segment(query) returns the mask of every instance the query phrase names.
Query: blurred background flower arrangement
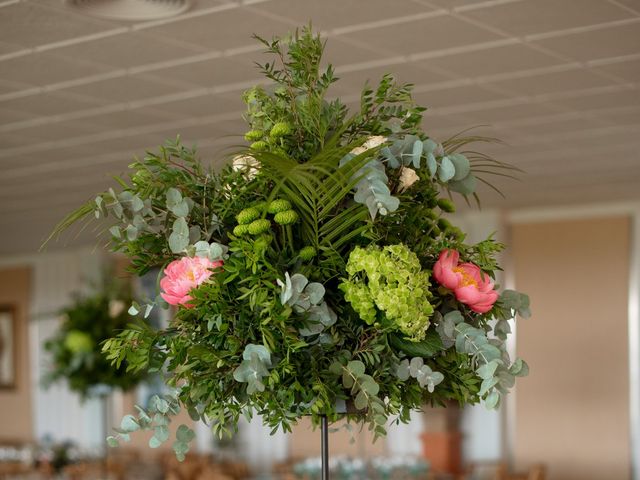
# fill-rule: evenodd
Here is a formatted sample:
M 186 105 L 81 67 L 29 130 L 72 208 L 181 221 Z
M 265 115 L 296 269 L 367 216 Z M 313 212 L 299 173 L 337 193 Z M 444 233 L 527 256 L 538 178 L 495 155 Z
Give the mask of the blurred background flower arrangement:
M 108 394 L 111 389 L 130 390 L 144 378 L 144 374 L 126 372 L 126 363 L 115 368 L 101 352 L 102 343 L 124 329 L 134 320 L 127 311 L 132 302 L 131 288 L 126 283 L 113 277 L 113 272 L 105 272 L 102 283 L 93 286 L 93 292 L 86 295 L 76 294 L 74 302 L 60 312 L 61 323 L 55 335 L 46 341 L 45 350 L 50 353 L 50 368 L 42 380 L 46 387 L 57 381 L 66 381 L 69 388 L 83 398 Z

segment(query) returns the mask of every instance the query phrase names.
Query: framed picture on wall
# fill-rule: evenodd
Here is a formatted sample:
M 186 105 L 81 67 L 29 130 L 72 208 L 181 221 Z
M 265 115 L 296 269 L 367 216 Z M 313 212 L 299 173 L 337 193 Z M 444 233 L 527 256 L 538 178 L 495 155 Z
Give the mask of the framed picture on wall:
M 14 388 L 16 379 L 16 365 L 15 360 L 16 350 L 16 326 L 15 309 L 10 306 L 0 306 L 0 389 Z

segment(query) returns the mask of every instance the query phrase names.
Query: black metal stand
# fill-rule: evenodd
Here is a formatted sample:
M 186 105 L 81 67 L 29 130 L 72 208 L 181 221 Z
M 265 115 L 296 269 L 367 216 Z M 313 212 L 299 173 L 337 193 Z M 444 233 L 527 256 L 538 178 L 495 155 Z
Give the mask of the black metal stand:
M 321 461 L 322 465 L 321 474 L 321 480 L 329 480 L 329 443 L 328 434 L 329 436 L 328 421 L 326 415 L 321 416 Z

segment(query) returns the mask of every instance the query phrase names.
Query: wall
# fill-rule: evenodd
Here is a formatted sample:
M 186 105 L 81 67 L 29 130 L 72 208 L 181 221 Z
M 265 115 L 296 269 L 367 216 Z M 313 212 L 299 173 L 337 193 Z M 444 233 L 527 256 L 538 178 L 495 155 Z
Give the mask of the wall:
M 629 250 L 630 220 L 624 216 L 608 218 L 521 223 L 513 226 L 511 243 L 516 288 L 530 294 L 534 315 L 530 320 L 519 320 L 517 327 L 517 351 L 531 366 L 530 376 L 518 382 L 515 400 L 515 459 L 518 467 L 523 468 L 535 462 L 546 462 L 550 468 L 550 480 L 629 479 L 629 453 L 628 306 Z
M 0 389 L 0 442 L 29 442 L 32 438 L 31 394 L 29 373 L 30 369 L 28 342 L 28 317 L 31 271 L 29 267 L 14 267 L 0 269 L 0 305 L 11 305 L 15 307 L 16 319 L 15 345 L 17 374 L 15 388 L 6 390 Z

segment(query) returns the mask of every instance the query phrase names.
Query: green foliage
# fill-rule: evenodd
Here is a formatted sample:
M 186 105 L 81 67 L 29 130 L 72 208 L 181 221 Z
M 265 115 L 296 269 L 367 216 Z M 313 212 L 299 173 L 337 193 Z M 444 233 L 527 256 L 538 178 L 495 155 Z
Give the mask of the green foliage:
M 455 211 L 451 192 L 475 198 L 475 187 L 485 173 L 509 174 L 514 169 L 468 148 L 474 143 L 492 140 L 481 137 L 459 135 L 439 143 L 421 130 L 423 108 L 413 104 L 410 85 L 398 85 L 391 75 L 385 75 L 376 87 L 364 86 L 359 110 L 350 116 L 340 100 L 327 100 L 328 89 L 337 79 L 332 68 L 321 63 L 324 42 L 307 27 L 287 37 L 261 40 L 272 60 L 258 66 L 273 85 L 255 87 L 245 92 L 248 147 L 229 160 L 231 165 L 215 171 L 204 167 L 178 139 L 132 163 L 129 178 L 119 180 L 121 191 L 107 190 L 63 220 L 54 234 L 78 220 L 94 217 L 111 221 L 109 246 L 131 258 L 133 272 L 139 275 L 188 256 L 206 258 L 218 265 L 208 278 L 189 291 L 189 305 L 177 307 L 169 327 L 156 331 L 141 322 L 129 326 L 102 344 L 109 361 L 131 373 L 166 370 L 169 385 L 177 389 L 176 397 L 155 400 L 149 412 L 140 410 L 138 417 L 126 417 L 113 444 L 138 429 L 153 429 L 152 448 L 168 440 L 167 417 L 183 406 L 195 418 L 208 418 L 215 435 L 233 435 L 241 416 L 260 415 L 267 426 L 286 431 L 302 416 L 309 415 L 316 424 L 322 414 L 334 421 L 344 414 L 339 405 L 354 405 L 353 419 L 366 422 L 377 437 L 383 435 L 389 417 L 408 422 L 410 411 L 425 403 L 444 404 L 453 400 L 463 405 L 483 401 L 490 407 L 496 406 L 518 375 L 525 375 L 529 367 L 520 359 L 510 362 L 504 344 L 512 316 L 529 314 L 528 296 L 506 291 L 488 314 L 477 314 L 432 281 L 431 273 L 442 249 L 458 250 L 461 262 L 474 262 L 484 273 L 494 278 L 502 245 L 491 237 L 475 245 L 466 245 L 464 232 L 441 215 Z M 179 427 L 173 449 L 181 459 L 188 449 L 189 431 Z M 154 305 L 168 306 L 158 297 L 145 306 L 134 304 L 132 314 L 146 316 Z M 78 335 L 67 342 L 77 351 L 86 351 L 88 342 Z
M 135 386 L 143 377 L 139 374 L 130 374 L 126 372 L 126 365 L 119 365 L 115 368 L 111 367 L 110 360 L 101 354 L 100 345 L 126 327 L 132 320 L 127 311 L 127 305 L 131 303 L 131 295 L 125 285 L 110 280 L 108 273 L 101 288 L 96 287 L 93 294 L 86 296 L 76 296 L 73 303 L 61 311 L 62 322 L 53 336 L 44 343 L 45 350 L 51 355 L 50 368 L 43 378 L 43 382 L 47 386 L 54 382 L 65 380 L 70 389 L 80 394 L 82 398 L 92 395 L 99 385 L 127 390 Z

